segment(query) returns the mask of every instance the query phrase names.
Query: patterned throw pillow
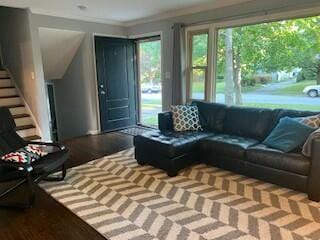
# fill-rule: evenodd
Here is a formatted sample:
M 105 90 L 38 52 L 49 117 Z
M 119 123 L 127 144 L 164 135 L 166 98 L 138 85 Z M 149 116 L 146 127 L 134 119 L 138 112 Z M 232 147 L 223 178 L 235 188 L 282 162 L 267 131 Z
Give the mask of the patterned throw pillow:
M 171 109 L 173 117 L 173 120 L 174 130 L 178 132 L 187 131 L 197 131 L 202 130 L 199 117 L 198 110 L 197 106 L 185 105 L 179 105 L 175 106 L 172 106 Z
M 19 164 L 29 164 L 38 160 L 42 157 L 48 154 L 40 149 L 37 145 L 30 144 L 26 146 L 17 150 L 17 151 L 9 153 L 1 157 L 1 160 L 7 162 Z
M 320 113 L 319 115 L 315 115 L 306 117 L 293 118 L 299 122 L 308 126 L 316 129 L 320 127 Z

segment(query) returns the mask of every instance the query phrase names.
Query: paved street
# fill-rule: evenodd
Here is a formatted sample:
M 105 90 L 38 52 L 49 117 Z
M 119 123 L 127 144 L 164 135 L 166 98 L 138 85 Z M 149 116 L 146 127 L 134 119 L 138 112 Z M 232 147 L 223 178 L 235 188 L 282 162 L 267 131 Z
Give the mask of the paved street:
M 263 92 L 255 92 L 251 93 L 243 93 L 243 102 L 247 104 L 253 103 L 257 104 L 261 103 L 262 104 L 273 104 L 296 105 L 302 105 L 319 106 L 319 112 L 320 110 L 320 97 L 316 98 L 312 98 L 305 95 L 292 96 L 288 96 L 274 95 Z M 143 119 L 157 116 L 159 112 L 162 112 L 161 105 L 161 93 L 156 94 L 142 94 L 142 98 L 144 102 L 149 104 L 143 111 Z M 224 94 L 217 94 L 217 102 L 224 103 Z M 155 105 L 150 104 L 155 103 Z
M 290 104 L 295 105 L 299 104 L 304 105 L 313 105 L 311 106 L 319 105 L 319 111 L 320 109 L 320 97 L 316 98 L 312 98 L 305 95 L 293 96 L 286 96 L 267 94 L 248 93 L 244 93 L 243 96 L 243 102 L 246 103 L 262 103 L 267 104 L 265 103 L 274 104 Z M 220 102 L 224 102 L 224 94 L 217 94 L 217 101 Z

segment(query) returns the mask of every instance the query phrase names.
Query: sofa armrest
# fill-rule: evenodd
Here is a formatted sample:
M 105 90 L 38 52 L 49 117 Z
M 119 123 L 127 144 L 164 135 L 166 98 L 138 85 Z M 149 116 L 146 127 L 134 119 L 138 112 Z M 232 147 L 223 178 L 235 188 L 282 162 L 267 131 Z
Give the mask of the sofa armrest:
M 308 181 L 308 195 L 310 200 L 319 201 L 320 201 L 320 188 L 319 184 L 320 176 L 320 139 L 314 139 L 312 143 L 312 150 L 311 163 L 309 176 Z
M 158 126 L 160 131 L 173 131 L 174 128 L 173 127 L 172 113 L 170 112 L 165 112 L 163 113 L 159 113 L 158 116 Z

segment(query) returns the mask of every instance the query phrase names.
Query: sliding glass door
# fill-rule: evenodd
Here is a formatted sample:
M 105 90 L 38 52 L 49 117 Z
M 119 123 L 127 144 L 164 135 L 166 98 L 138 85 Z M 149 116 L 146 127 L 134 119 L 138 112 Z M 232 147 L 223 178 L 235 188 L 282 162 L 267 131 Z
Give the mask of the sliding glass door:
M 158 123 L 158 113 L 162 112 L 162 90 L 161 67 L 161 41 L 160 37 L 155 37 L 137 41 L 138 74 L 139 84 L 139 123 L 146 126 L 157 127 Z

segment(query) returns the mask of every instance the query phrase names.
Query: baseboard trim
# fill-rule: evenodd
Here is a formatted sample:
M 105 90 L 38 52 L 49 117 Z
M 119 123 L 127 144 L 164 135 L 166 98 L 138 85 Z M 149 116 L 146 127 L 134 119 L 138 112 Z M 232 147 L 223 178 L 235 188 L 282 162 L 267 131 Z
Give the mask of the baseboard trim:
M 86 133 L 89 135 L 96 135 L 100 133 L 100 131 L 98 130 L 90 130 Z

